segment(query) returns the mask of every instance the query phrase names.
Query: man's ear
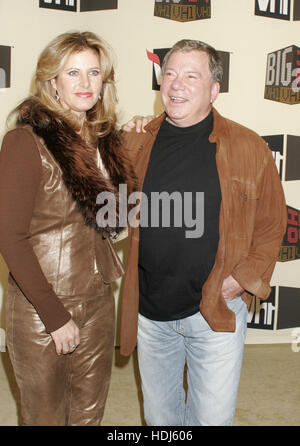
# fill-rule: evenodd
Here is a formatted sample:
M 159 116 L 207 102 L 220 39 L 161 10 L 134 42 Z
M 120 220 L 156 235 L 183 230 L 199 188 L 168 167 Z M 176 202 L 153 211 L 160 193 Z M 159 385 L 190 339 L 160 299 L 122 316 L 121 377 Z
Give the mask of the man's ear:
M 220 90 L 220 83 L 218 82 L 214 82 L 212 83 L 211 92 L 211 104 L 213 104 L 217 98 L 219 94 Z

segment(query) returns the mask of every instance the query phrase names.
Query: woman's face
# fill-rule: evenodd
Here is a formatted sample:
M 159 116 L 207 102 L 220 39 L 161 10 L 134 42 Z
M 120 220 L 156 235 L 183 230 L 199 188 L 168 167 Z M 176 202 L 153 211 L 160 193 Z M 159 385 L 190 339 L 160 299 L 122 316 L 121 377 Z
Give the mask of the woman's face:
M 51 84 L 58 94 L 60 102 L 62 106 L 71 110 L 80 116 L 85 116 L 85 112 L 89 110 L 97 103 L 102 87 L 102 75 L 100 67 L 100 63 L 98 54 L 90 49 L 72 53 L 68 58 L 62 70 L 55 79 L 51 79 Z

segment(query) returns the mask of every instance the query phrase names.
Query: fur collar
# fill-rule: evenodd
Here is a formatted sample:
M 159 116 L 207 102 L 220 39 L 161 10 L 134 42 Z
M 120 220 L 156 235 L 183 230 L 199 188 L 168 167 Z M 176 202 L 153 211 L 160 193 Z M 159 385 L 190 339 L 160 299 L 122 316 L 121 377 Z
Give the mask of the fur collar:
M 89 146 L 68 124 L 38 102 L 33 100 L 26 100 L 20 108 L 18 125 L 30 125 L 35 133 L 43 139 L 48 149 L 59 165 L 62 171 L 64 183 L 84 218 L 85 224 L 92 227 L 97 231 L 116 232 L 120 230 L 118 221 L 120 200 L 119 193 L 119 184 L 127 184 L 127 195 L 136 190 L 136 178 L 130 162 L 123 152 L 119 134 L 115 131 L 105 137 L 99 138 L 98 147 L 103 164 L 109 176 L 107 179 L 98 167 L 95 149 Z M 100 227 L 96 217 L 97 212 L 104 204 L 100 205 L 96 203 L 97 195 L 102 192 L 110 192 L 114 194 L 116 202 L 116 227 Z

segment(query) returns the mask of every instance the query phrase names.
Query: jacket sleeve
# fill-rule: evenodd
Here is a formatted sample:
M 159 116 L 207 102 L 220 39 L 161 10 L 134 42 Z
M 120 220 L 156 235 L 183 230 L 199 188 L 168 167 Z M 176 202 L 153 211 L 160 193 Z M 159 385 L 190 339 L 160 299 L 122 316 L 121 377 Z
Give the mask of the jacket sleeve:
M 256 211 L 254 229 L 252 237 L 252 241 L 248 256 L 237 265 L 232 272 L 232 275 L 245 290 L 249 294 L 254 295 L 262 299 L 267 299 L 271 291 L 270 282 L 271 278 L 278 256 L 283 237 L 286 229 L 287 219 L 287 212 L 284 195 L 281 182 L 270 150 L 264 147 L 266 155 L 266 161 L 260 178 L 258 203 Z
M 4 138 L 0 155 L 0 251 L 16 283 L 26 297 L 33 305 L 49 333 L 63 326 L 71 317 L 69 312 L 67 312 L 44 275 L 30 242 L 30 224 L 34 207 L 36 192 L 40 184 L 42 173 L 41 160 L 33 136 L 25 129 L 17 129 L 8 133 Z

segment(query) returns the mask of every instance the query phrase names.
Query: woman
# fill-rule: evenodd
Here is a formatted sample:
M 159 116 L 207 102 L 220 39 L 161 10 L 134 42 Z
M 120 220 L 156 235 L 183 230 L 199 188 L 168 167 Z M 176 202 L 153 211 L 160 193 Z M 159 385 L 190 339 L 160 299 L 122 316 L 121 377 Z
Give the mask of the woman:
M 110 380 L 114 341 L 114 300 L 110 284 L 123 273 L 122 266 L 113 248 L 110 235 L 118 228 L 109 226 L 100 227 L 96 217 L 100 207 L 96 202 L 98 193 L 109 191 L 116 198 L 115 220 L 117 226 L 119 197 L 118 184 L 126 184 L 128 194 L 135 190 L 135 178 L 129 163 L 122 154 L 120 141 L 116 128 L 114 72 L 109 48 L 106 43 L 91 32 L 62 34 L 52 41 L 40 55 L 36 72 L 36 92 L 17 107 L 9 118 L 16 121 L 15 129 L 8 132 L 4 138 L 0 158 L 0 249 L 10 271 L 6 300 L 7 344 L 21 396 L 22 416 L 24 425 L 100 425 L 102 418 Z

